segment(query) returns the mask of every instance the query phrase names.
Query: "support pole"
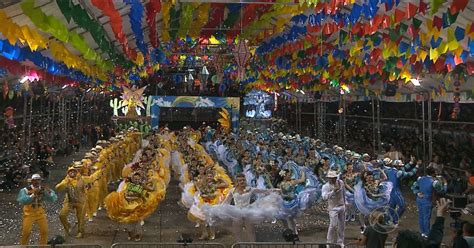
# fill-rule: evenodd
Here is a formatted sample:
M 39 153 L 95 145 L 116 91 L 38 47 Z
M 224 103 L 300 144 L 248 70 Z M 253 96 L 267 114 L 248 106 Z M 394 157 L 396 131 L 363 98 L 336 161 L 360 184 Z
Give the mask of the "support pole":
M 425 128 L 425 97 L 423 93 L 422 102 L 422 136 L 423 154 L 423 160 L 425 163 L 425 165 L 427 160 L 426 147 L 426 142 L 425 133 L 426 135 Z M 426 166 L 424 166 L 424 171 L 426 168 Z
M 343 144 L 346 144 L 346 98 L 344 94 L 342 97 L 343 108 L 342 119 L 342 136 Z
M 33 105 L 33 97 L 30 97 L 29 106 L 30 104 L 29 114 L 28 127 L 28 131 L 27 150 L 28 154 L 30 154 L 31 140 L 31 133 L 32 135 L 31 129 L 32 123 Z
M 373 144 L 372 142 L 373 150 L 373 154 L 376 154 L 376 129 L 375 112 L 375 101 L 374 96 L 371 97 L 372 113 L 372 130 Z
M 428 158 L 427 162 L 430 162 L 432 158 L 433 149 L 433 145 L 432 126 L 432 105 L 431 94 L 428 93 L 427 101 L 427 106 L 428 124 Z
M 24 92 L 23 97 L 23 122 L 22 131 L 23 137 L 22 143 L 23 141 L 23 151 L 25 151 L 26 145 L 26 130 L 27 122 L 26 124 L 27 119 L 28 103 L 28 98 L 26 94 Z
M 380 117 L 381 119 L 380 112 L 381 114 L 380 107 L 380 99 L 377 98 L 377 131 L 378 137 L 377 135 L 378 147 L 378 153 L 380 153 L 382 152 L 381 143 L 381 126 Z
M 316 99 L 313 103 L 313 134 L 311 135 L 316 136 L 317 134 L 317 124 L 316 117 L 317 119 L 316 110 L 317 105 L 316 104 Z

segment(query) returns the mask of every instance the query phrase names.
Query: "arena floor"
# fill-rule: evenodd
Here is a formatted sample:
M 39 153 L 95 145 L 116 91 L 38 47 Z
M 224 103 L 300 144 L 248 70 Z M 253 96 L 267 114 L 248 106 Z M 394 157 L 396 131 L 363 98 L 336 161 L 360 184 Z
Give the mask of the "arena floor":
M 197 230 L 192 223 L 186 217 L 187 210 L 177 204 L 181 195 L 177 180 L 172 179 L 166 194 L 166 198 L 159 206 L 156 212 L 145 221 L 145 232 L 142 242 L 175 242 L 181 234 L 192 236 L 195 242 L 205 242 L 197 240 Z M 86 222 L 86 231 L 83 239 L 74 239 L 76 229 L 73 229 L 73 237 L 67 238 L 66 243 L 73 244 L 96 244 L 107 247 L 119 242 L 129 242 L 123 226 L 108 219 L 105 210 L 101 210 L 93 222 Z M 18 244 L 20 237 L 22 216 L 21 207 L 16 201 L 17 190 L 10 192 L 0 192 L 0 241 L 1 246 Z M 325 242 L 328 223 L 328 217 L 322 206 L 307 210 L 298 220 L 300 233 L 300 241 L 305 242 Z M 257 227 L 257 240 L 268 242 L 284 242 L 282 235 L 284 229 L 282 223 L 267 223 Z M 58 235 L 63 235 L 63 230 L 58 217 L 64 195 L 60 193 L 60 198 L 57 203 L 46 205 L 49 223 L 49 238 Z M 66 157 L 56 158 L 56 165 L 51 171 L 51 180 L 47 183 L 52 187 L 64 177 L 67 163 L 75 159 L 83 158 L 83 152 Z M 407 192 L 408 209 L 402 220 L 398 229 L 407 229 L 418 230 L 418 218 L 413 196 Z M 346 244 L 354 242 L 360 234 L 359 224 L 349 222 L 346 226 Z M 234 241 L 230 232 L 223 229 L 218 229 L 215 242 L 230 246 Z M 444 242 L 449 243 L 451 235 L 448 224 L 453 221 L 448 218 L 445 225 Z M 39 235 L 36 226 L 31 237 L 34 243 L 38 242 Z M 397 229 L 389 234 L 389 243 L 397 233 Z

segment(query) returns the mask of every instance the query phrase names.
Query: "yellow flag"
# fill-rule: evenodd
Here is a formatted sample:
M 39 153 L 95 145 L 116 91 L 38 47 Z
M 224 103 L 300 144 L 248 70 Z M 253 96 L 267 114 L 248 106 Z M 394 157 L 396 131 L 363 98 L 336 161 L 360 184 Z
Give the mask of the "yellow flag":
M 434 62 L 436 62 L 439 56 L 439 54 L 437 50 L 432 48 L 430 48 L 430 59 Z
M 423 62 L 427 56 L 429 54 L 424 50 L 419 49 L 421 50 L 418 52 L 418 56 L 419 60 Z

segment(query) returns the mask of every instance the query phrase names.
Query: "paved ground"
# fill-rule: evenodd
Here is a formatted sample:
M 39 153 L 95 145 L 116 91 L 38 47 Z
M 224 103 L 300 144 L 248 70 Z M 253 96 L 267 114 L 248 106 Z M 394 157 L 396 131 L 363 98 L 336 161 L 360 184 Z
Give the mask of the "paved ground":
M 180 197 L 180 190 L 177 182 L 174 178 L 168 187 L 166 198 L 160 205 L 155 213 L 145 221 L 145 235 L 142 242 L 175 242 L 181 234 L 189 235 L 196 239 L 196 228 L 186 217 L 187 210 L 182 208 L 176 203 Z M 103 209 L 93 221 L 86 223 L 86 233 L 83 239 L 68 238 L 67 243 L 78 244 L 97 244 L 107 247 L 118 242 L 127 242 L 127 235 L 123 230 L 123 226 L 108 219 Z M 7 245 L 18 244 L 21 230 L 21 207 L 16 201 L 17 190 L 10 192 L 0 192 L 0 231 L 0 245 Z M 325 242 L 327 225 L 328 219 L 327 214 L 319 206 L 309 210 L 298 220 L 300 232 L 300 240 L 306 242 Z M 281 234 L 283 230 L 282 223 L 267 223 L 257 228 L 257 241 L 275 242 L 284 241 Z M 63 230 L 58 217 L 58 213 L 62 205 L 63 194 L 61 194 L 60 199 L 57 203 L 46 205 L 49 223 L 49 236 L 63 235 Z M 46 183 L 53 186 L 64 177 L 66 164 L 83 157 L 84 151 L 67 157 L 56 158 L 56 166 L 51 171 L 51 181 Z M 406 193 L 408 205 L 408 209 L 400 224 L 400 228 L 418 230 L 416 207 L 410 194 Z M 359 225 L 349 222 L 346 226 L 346 243 L 354 241 L 360 234 Z M 233 238 L 227 230 L 219 229 L 215 242 L 223 243 L 229 245 L 233 243 Z M 31 237 L 37 244 L 39 236 L 36 226 Z M 448 227 L 445 232 L 445 242 L 449 242 Z M 389 241 L 396 235 L 397 230 L 389 235 Z

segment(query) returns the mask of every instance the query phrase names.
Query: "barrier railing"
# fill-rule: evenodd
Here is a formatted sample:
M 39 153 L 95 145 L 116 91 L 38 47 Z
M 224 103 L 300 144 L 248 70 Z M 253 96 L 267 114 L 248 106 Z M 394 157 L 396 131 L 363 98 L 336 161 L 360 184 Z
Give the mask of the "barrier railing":
M 59 244 L 57 245 L 0 245 L 0 248 L 101 248 L 103 247 L 99 245 L 85 244 Z
M 243 242 L 239 243 L 232 244 L 232 248 L 317 248 L 322 247 L 327 248 L 325 247 L 338 248 L 342 248 L 342 246 L 335 244 L 319 242 L 293 242 L 295 243 L 287 242 Z
M 363 248 L 367 246 L 365 245 L 359 245 L 355 242 L 351 242 L 346 244 L 345 243 L 344 248 Z M 394 245 L 390 242 L 386 242 L 384 247 L 387 248 L 392 248 L 393 246 Z
M 111 248 L 184 248 L 182 247 L 191 248 L 224 248 L 226 247 L 222 244 L 218 243 L 116 243 L 111 246 Z

